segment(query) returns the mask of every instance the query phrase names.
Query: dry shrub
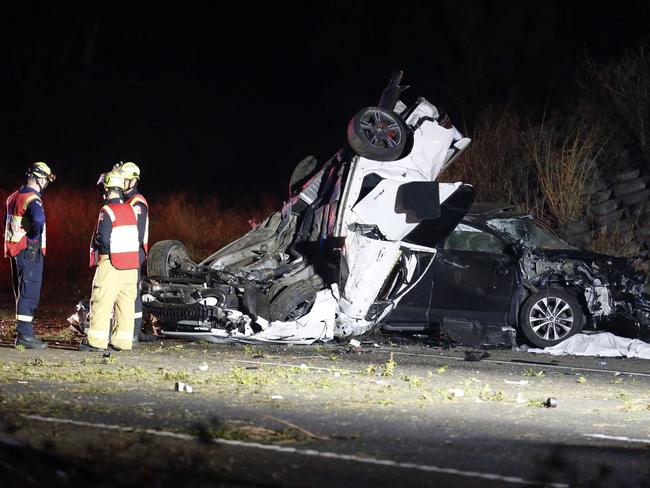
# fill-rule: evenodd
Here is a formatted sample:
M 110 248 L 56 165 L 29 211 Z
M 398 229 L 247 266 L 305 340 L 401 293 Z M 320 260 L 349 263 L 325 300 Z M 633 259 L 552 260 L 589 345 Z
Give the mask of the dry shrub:
M 281 203 L 278 199 L 268 195 L 262 195 L 258 201 L 253 200 L 232 206 L 225 206 L 217 196 L 194 196 L 183 192 L 166 195 L 151 203 L 152 219 L 151 217 L 150 241 L 155 242 L 159 240 L 170 239 L 181 240 L 195 260 L 200 260 L 252 229 L 249 220 L 260 221 L 272 212 L 278 209 Z
M 579 121 L 564 129 L 558 124 L 551 125 L 544 123 L 526 130 L 523 137 L 523 143 L 532 162 L 543 205 L 540 216 L 550 220 L 559 225 L 565 225 L 584 215 L 589 199 L 589 186 L 595 169 L 594 162 L 602 147 L 598 142 L 600 138 L 598 129 L 584 121 Z
M 626 257 L 630 257 L 639 256 L 642 252 L 642 244 L 635 239 L 635 233 L 627 229 L 615 229 L 597 233 L 587 247 L 589 250 L 605 254 Z
M 540 204 L 531 164 L 521 139 L 521 134 L 524 129 L 524 124 L 517 114 L 511 111 L 489 107 L 480 114 L 476 128 L 468 136 L 473 140 L 468 150 L 441 175 L 440 181 L 462 181 L 472 184 L 477 192 L 476 200 L 480 202 L 492 202 L 516 206 L 523 210 L 536 213 Z
M 650 274 L 650 260 L 642 257 L 644 253 L 643 244 L 635 238 L 635 229 L 638 223 L 635 223 L 632 230 L 628 228 L 621 229 L 615 228 L 596 234 L 592 240 L 586 247 L 589 250 L 609 255 L 637 259 L 632 259 L 632 264 L 635 269 L 642 270 Z
M 624 124 L 629 133 L 633 135 L 645 158 L 646 163 L 650 164 L 650 58 L 643 45 L 633 50 L 626 50 L 621 59 L 607 63 L 597 63 L 590 60 L 585 61 L 584 79 L 581 83 L 588 97 L 594 98 L 594 103 L 598 104 L 607 117 L 612 115 Z

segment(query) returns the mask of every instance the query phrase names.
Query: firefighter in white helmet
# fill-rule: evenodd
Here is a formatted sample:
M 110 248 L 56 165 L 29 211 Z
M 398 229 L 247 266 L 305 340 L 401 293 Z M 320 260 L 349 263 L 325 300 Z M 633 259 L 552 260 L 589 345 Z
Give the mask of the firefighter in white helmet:
M 90 311 L 90 327 L 87 334 L 87 342 L 80 344 L 80 350 L 86 351 L 105 350 L 108 346 L 110 337 L 112 347 L 117 350 L 131 350 L 134 325 L 134 308 L 138 277 L 140 241 L 138 237 L 137 216 L 133 207 L 124 202 L 123 195 L 126 180 L 117 172 L 109 172 L 99 179 L 103 188 L 104 206 L 101 208 L 96 229 L 91 242 L 90 255 L 90 265 L 96 267 L 92 288 Z M 111 313 L 114 309 L 115 325 L 111 335 Z
M 140 242 L 139 260 L 138 290 L 135 305 L 135 327 L 133 339 L 134 345 L 138 343 L 141 337 L 146 338 L 142 330 L 142 304 L 140 288 L 140 274 L 148 252 L 149 216 L 149 206 L 147 201 L 138 188 L 138 184 L 140 180 L 140 168 L 134 162 L 121 162 L 113 166 L 113 171 L 116 171 L 125 178 L 125 188 L 124 193 L 125 201 L 135 209 L 138 220 L 138 230 Z

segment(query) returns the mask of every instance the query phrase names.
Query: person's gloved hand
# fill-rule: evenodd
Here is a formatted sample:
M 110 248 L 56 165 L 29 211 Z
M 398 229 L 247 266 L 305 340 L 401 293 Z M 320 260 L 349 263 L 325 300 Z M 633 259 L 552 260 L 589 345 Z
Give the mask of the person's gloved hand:
M 35 239 L 33 240 L 28 240 L 27 243 L 27 249 L 25 253 L 25 257 L 30 260 L 35 260 L 40 250 L 40 245 L 39 240 Z

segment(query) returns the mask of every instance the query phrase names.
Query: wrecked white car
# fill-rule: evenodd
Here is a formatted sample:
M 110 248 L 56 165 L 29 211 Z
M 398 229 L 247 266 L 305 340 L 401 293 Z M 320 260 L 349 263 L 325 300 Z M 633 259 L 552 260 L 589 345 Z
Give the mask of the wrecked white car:
M 370 332 L 423 277 L 434 260 L 437 246 L 453 229 L 473 203 L 474 188 L 462 183 L 436 183 L 436 178 L 470 143 L 433 104 L 421 97 L 408 107 L 400 101 L 402 73 L 394 73 L 377 106 L 364 108 L 351 119 L 347 132 L 348 144 L 321 166 L 311 156 L 300 162 L 291 178 L 291 195 L 282 207 L 245 235 L 196 264 L 179 241 L 159 241 L 152 247 L 147 262 L 147 278 L 141 283 L 145 314 L 168 336 L 218 341 L 309 343 Z M 411 238 L 423 224 L 427 229 L 426 245 L 420 245 Z

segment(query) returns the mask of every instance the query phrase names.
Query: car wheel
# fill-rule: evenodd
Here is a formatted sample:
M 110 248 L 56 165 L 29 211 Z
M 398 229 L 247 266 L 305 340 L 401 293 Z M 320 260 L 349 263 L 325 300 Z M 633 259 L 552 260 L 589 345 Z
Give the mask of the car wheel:
M 191 261 L 189 253 L 185 247 L 181 242 L 174 240 L 163 240 L 155 243 L 149 251 L 147 259 L 147 275 L 160 277 L 169 278 L 173 273 L 173 271 L 181 269 L 184 262 Z
M 362 109 L 350 120 L 347 131 L 348 144 L 359 156 L 378 161 L 391 161 L 399 159 L 407 143 L 407 127 L 401 117 L 393 112 L 377 107 L 367 107 Z
M 524 303 L 520 313 L 520 328 L 527 339 L 534 345 L 540 347 L 547 347 L 555 345 L 581 331 L 585 320 L 585 315 L 580 304 L 574 295 L 561 288 L 548 288 L 537 292 L 530 296 Z
M 291 284 L 279 293 L 270 305 L 269 313 L 271 321 L 290 321 L 295 320 L 307 314 L 311 309 L 316 297 L 316 291 L 309 280 L 304 280 Z

